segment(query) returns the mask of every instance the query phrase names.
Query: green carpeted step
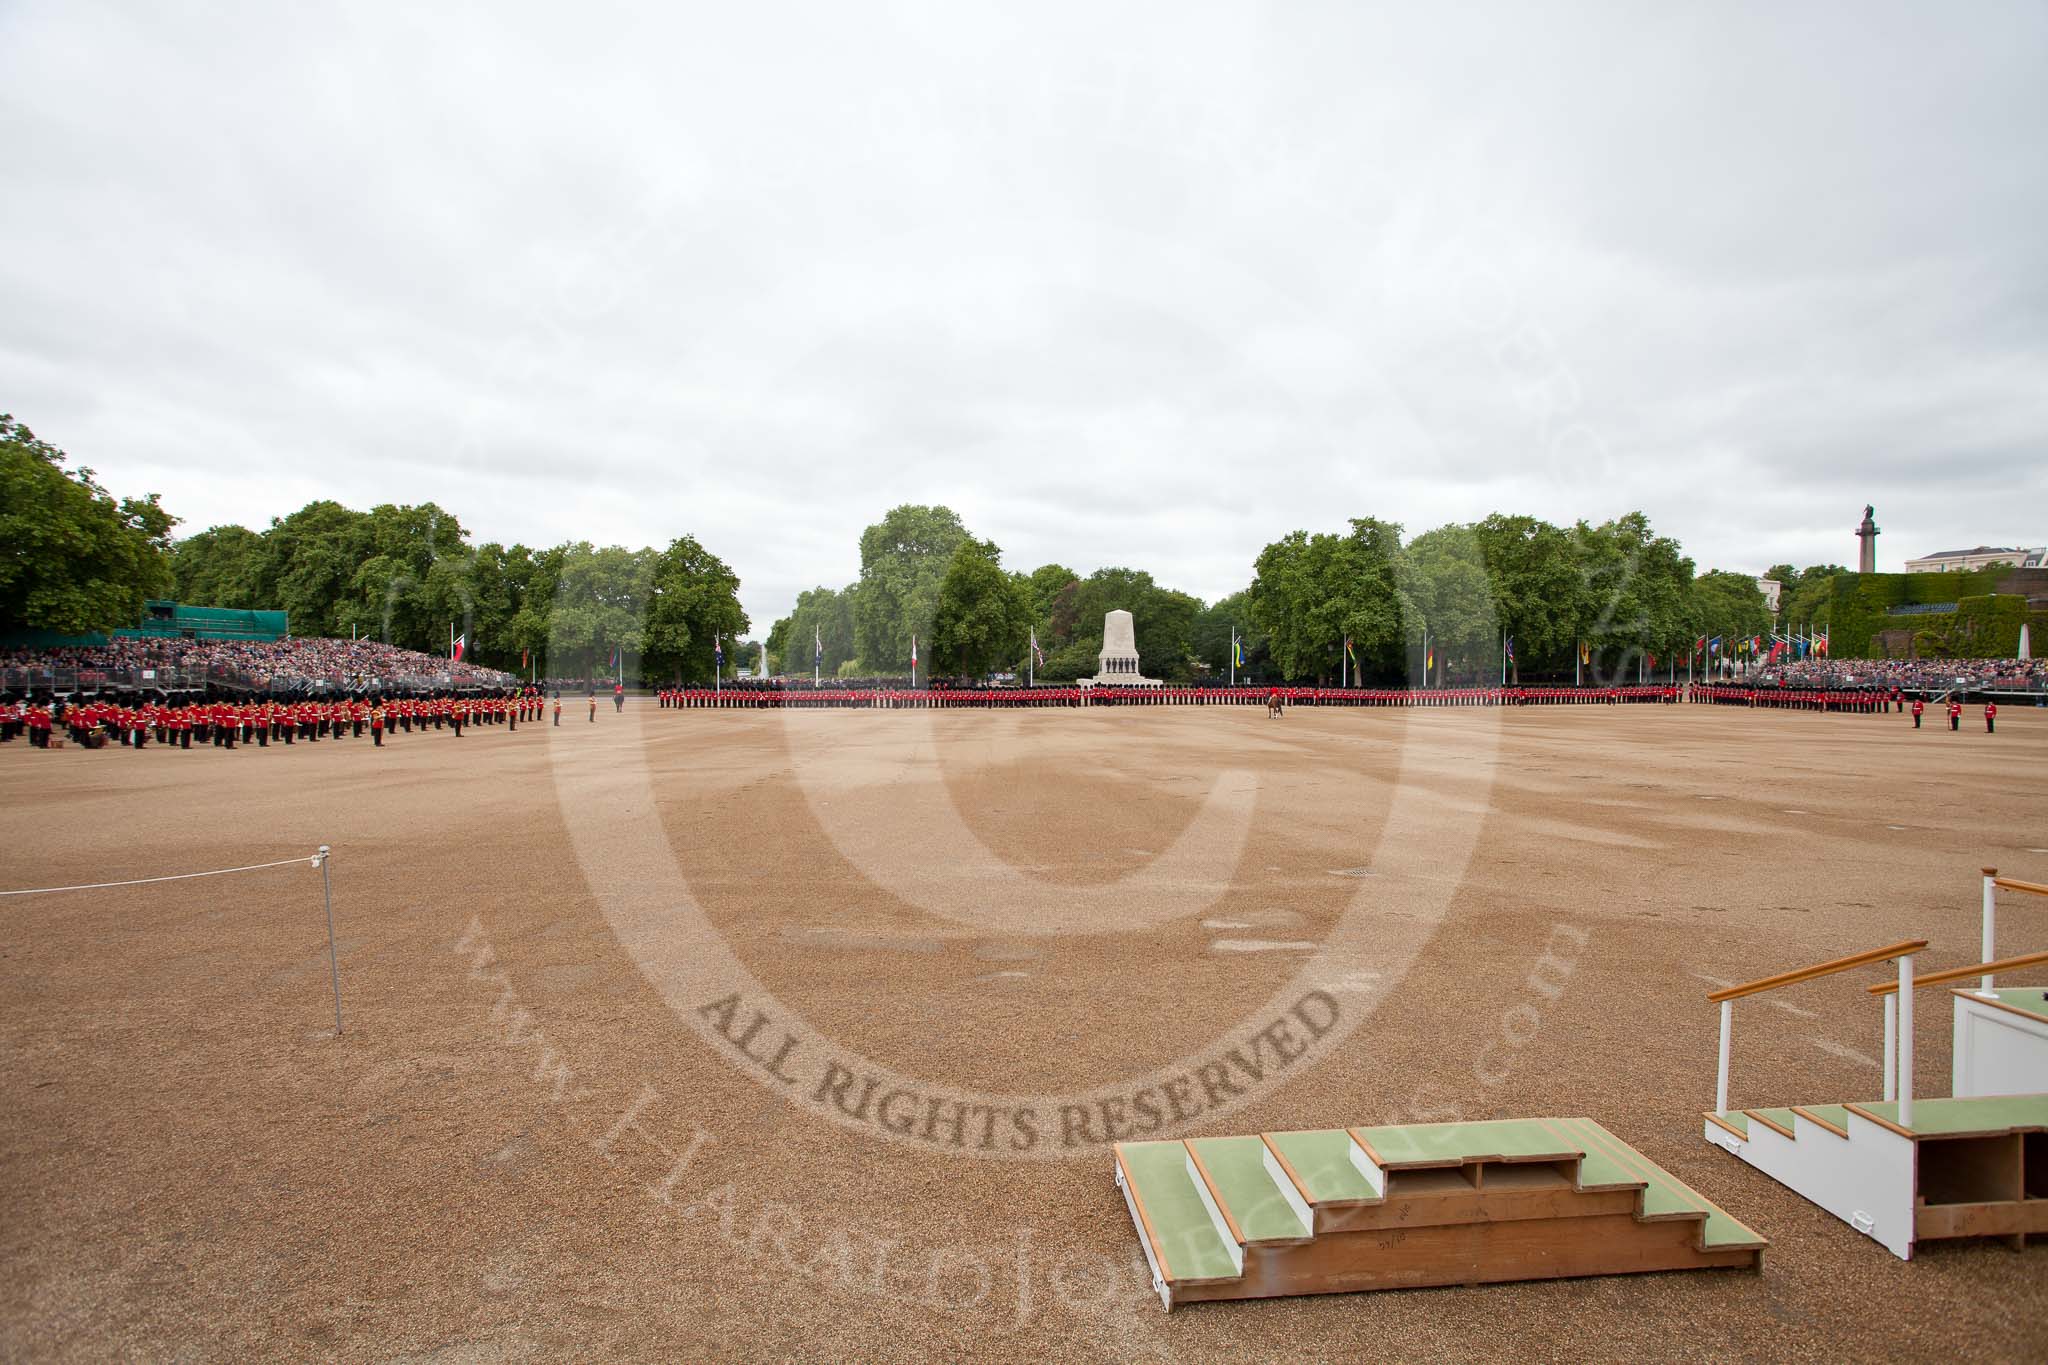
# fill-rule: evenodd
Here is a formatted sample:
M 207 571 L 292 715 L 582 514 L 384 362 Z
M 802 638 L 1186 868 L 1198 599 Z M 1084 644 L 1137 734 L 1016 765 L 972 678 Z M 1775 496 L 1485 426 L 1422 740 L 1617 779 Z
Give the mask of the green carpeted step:
M 1311 1203 L 1378 1200 L 1381 1193 L 1350 1159 L 1355 1147 L 1348 1132 L 1338 1129 L 1269 1133 L 1264 1136 L 1299 1178 Z
M 1414 1125 L 1393 1125 L 1352 1130 L 1384 1169 L 1453 1166 L 1486 1159 L 1524 1161 L 1577 1159 L 1580 1153 L 1540 1120 L 1497 1120 L 1472 1122 Z
M 1220 1206 L 1248 1244 L 1265 1241 L 1298 1241 L 1312 1235 L 1266 1168 L 1267 1148 L 1258 1136 L 1191 1139 L 1187 1143 L 1207 1173 Z
M 1641 1215 L 1650 1218 L 1705 1214 L 1701 1244 L 1708 1250 L 1765 1246 L 1763 1238 L 1591 1119 L 1579 1118 L 1547 1120 L 1566 1138 L 1584 1145 L 1590 1159 L 1597 1152 L 1644 1185 Z
M 1912 1131 L 1915 1135 L 1937 1137 L 1981 1133 L 1994 1133 L 2029 1128 L 2048 1129 L 2048 1095 L 1970 1098 L 1943 1098 L 1915 1099 Z M 1899 1105 L 1895 1102 L 1865 1102 L 1847 1106 L 1851 1110 L 1897 1126 Z
M 1137 1202 L 1153 1236 L 1155 1253 L 1160 1257 L 1163 1277 L 1171 1282 L 1231 1279 L 1240 1275 L 1233 1248 L 1226 1245 L 1209 1214 L 1188 1165 L 1187 1147 L 1176 1141 L 1117 1144 L 1116 1151 Z
M 1796 1118 L 1790 1107 L 1784 1108 L 1763 1108 L 1747 1111 L 1749 1115 L 1758 1118 L 1783 1130 L 1783 1135 L 1791 1135 L 1796 1137 L 1797 1131 L 1795 1127 Z
M 1842 1104 L 1814 1104 L 1797 1106 L 1795 1112 L 1801 1117 L 1807 1117 L 1842 1131 L 1835 1136 L 1847 1135 L 1847 1108 Z M 1795 1129 L 1803 1137 L 1803 1130 Z
M 1743 1137 L 1747 1139 L 1749 1124 L 1747 1115 L 1741 1111 L 1729 1111 L 1725 1113 L 1709 1113 L 1709 1117 L 1736 1130 Z
M 2048 1019 L 2048 990 L 2038 986 L 2019 988 L 1997 988 L 1992 993 L 2003 1004 Z

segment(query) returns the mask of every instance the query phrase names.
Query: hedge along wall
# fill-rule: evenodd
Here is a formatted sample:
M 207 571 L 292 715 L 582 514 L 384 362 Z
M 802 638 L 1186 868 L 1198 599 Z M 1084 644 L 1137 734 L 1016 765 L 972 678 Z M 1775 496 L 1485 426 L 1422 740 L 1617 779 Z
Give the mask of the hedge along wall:
M 2037 652 L 2048 652 L 2048 573 L 1997 568 L 1964 573 L 1850 575 L 1834 579 L 1824 618 L 1834 658 L 1925 657 L 2010 657 L 2016 654 L 2020 624 L 2027 623 Z M 1892 614 L 1892 606 L 1956 604 L 1952 612 Z

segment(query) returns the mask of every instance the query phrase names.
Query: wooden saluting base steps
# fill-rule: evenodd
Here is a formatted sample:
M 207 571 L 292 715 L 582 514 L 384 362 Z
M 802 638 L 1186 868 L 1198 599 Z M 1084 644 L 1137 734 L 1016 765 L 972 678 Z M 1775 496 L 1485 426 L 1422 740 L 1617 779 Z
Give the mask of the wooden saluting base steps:
M 1116 1144 L 1115 1172 L 1162 1302 L 1168 1309 L 1185 1302 L 1703 1268 L 1759 1268 L 1766 1241 L 1589 1118 L 1555 1118 L 1340 1129 Z

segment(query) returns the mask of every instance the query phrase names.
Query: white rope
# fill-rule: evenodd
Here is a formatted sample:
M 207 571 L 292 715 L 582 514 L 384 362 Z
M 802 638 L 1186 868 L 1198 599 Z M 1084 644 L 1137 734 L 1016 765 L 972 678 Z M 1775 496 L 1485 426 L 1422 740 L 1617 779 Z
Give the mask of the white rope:
M 10 890 L 0 890 L 0 896 L 16 896 L 113 888 L 223 875 L 306 863 L 317 868 L 322 858 L 316 854 L 308 856 L 248 866 L 103 883 L 45 888 Z

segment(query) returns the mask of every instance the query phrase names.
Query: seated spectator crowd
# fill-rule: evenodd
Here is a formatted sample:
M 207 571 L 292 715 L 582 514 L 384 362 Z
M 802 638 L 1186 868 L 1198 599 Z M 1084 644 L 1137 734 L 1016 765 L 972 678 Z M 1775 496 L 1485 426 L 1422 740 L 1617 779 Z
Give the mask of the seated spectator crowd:
M 103 646 L 0 650 L 0 689 L 19 696 L 33 690 L 159 692 L 223 689 L 274 696 L 303 696 L 332 692 L 416 695 L 453 689 L 508 689 L 521 681 L 505 672 L 369 640 L 290 638 L 272 642 L 170 638 L 117 639 Z

